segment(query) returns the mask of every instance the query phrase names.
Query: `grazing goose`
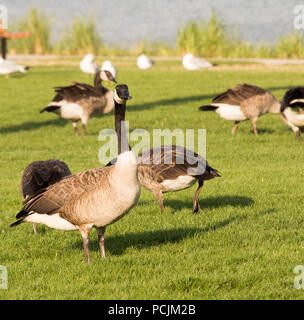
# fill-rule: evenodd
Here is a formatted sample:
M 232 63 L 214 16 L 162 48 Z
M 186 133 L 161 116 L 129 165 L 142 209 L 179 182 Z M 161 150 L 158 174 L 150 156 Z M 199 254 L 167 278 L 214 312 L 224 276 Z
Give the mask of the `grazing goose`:
M 126 102 L 130 97 L 127 85 L 117 85 L 114 92 L 115 110 L 115 126 L 117 134 L 118 144 L 118 159 L 116 164 L 108 167 L 100 167 L 82 172 L 69 176 L 29 197 L 25 201 L 24 206 L 16 216 L 17 221 L 10 226 L 16 226 L 23 222 L 41 223 L 53 228 L 61 230 L 79 230 L 82 236 L 85 255 L 87 263 L 90 259 L 89 242 L 89 234 L 92 228 L 96 228 L 99 240 L 101 256 L 105 258 L 104 236 L 106 227 L 118 220 L 131 210 L 138 200 L 140 195 L 140 185 L 137 174 L 137 163 L 135 155 L 129 149 L 128 144 L 128 140 L 124 123 Z
M 46 161 L 36 161 L 29 164 L 25 169 L 22 176 L 21 181 L 20 189 L 24 199 L 34 194 L 40 190 L 46 188 L 51 185 L 59 181 L 65 177 L 71 175 L 71 172 L 67 164 L 59 160 L 55 160 L 51 159 Z M 37 225 L 33 222 L 34 233 L 37 234 Z
M 185 55 L 184 56 L 182 62 L 184 67 L 188 70 L 192 71 L 199 70 L 212 67 L 212 64 L 205 60 L 201 58 L 195 57 L 191 54 L 189 53 Z
M 140 69 L 145 70 L 146 70 L 152 67 L 154 63 L 153 60 L 148 57 L 144 54 L 140 54 L 142 55 L 138 56 L 137 61 L 137 65 Z
M 172 145 L 168 145 L 146 150 L 137 156 L 138 168 L 138 175 L 140 183 L 144 188 L 153 193 L 158 202 L 162 212 L 165 213 L 163 201 L 163 193 L 173 192 L 183 190 L 192 187 L 198 180 L 198 187 L 193 198 L 193 208 L 192 213 L 196 213 L 200 211 L 200 207 L 198 199 L 201 189 L 203 186 L 204 182 L 220 176 L 217 170 L 209 166 L 206 160 L 201 156 L 192 151 L 180 146 Z M 111 165 L 117 161 L 116 158 L 106 165 Z
M 4 75 L 8 75 L 11 73 L 19 72 L 24 73 L 30 68 L 28 67 L 19 65 L 12 61 L 6 60 L 0 57 L 0 74 Z
M 109 71 L 113 76 L 116 80 L 117 76 L 117 72 L 116 67 L 112 65 L 112 64 L 109 60 L 105 60 L 107 61 L 104 61 L 103 66 L 102 64 L 101 70 Z
M 212 179 L 216 177 L 220 177 L 217 170 L 209 166 L 206 160 L 201 156 L 183 147 L 174 145 L 169 145 L 147 150 L 138 155 L 138 174 L 141 185 L 146 189 L 152 192 L 159 203 L 162 212 L 165 213 L 163 201 L 163 193 L 178 191 L 191 187 L 198 181 L 198 187 L 193 198 L 193 208 L 192 213 L 196 213 L 200 211 L 200 207 L 198 199 L 202 186 L 203 188 L 204 181 Z
M 284 95 L 281 105 L 280 111 L 282 120 L 288 125 L 290 126 L 295 133 L 299 141 L 302 141 L 301 133 L 304 129 L 304 87 L 297 87 L 288 90 Z
M 82 124 L 82 135 L 85 135 L 86 126 L 88 121 L 91 116 L 96 116 L 100 114 L 104 114 L 109 112 L 114 108 L 113 93 L 112 91 L 102 86 L 102 81 L 105 80 L 116 82 L 115 79 L 109 71 L 101 70 L 96 73 L 94 82 L 94 86 L 82 83 L 74 82 L 74 85 L 63 87 L 59 87 L 55 88 L 56 95 L 46 108 L 42 109 L 40 113 L 46 111 L 55 113 L 59 115 L 64 119 L 71 120 L 75 131 L 75 135 L 78 136 L 78 130 L 77 121 L 81 120 Z
M 99 68 L 97 64 L 94 60 L 94 55 L 92 54 L 88 54 L 81 60 L 80 64 L 80 68 L 82 72 L 89 74 L 93 74 L 95 75 L 99 70 Z
M 259 87 L 244 83 L 226 91 L 218 95 L 213 99 L 211 104 L 199 107 L 199 110 L 204 111 L 215 111 L 221 118 L 234 121 L 234 125 L 231 133 L 234 134 L 238 127 L 238 122 L 251 119 L 254 134 L 257 135 L 258 133 L 256 124 L 258 117 L 268 112 L 271 113 L 279 113 L 280 107 L 280 102 L 268 91 Z

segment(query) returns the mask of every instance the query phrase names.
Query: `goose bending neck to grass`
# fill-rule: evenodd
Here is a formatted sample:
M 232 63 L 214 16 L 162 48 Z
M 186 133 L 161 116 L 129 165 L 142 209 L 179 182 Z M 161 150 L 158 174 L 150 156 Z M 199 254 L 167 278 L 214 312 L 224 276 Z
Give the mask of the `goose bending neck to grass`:
M 85 255 L 87 263 L 90 259 L 89 242 L 89 235 L 92 228 L 95 227 L 98 235 L 101 255 L 104 259 L 105 255 L 104 236 L 106 227 L 120 219 L 132 209 L 139 199 L 140 193 L 140 185 L 137 174 L 137 161 L 132 151 L 129 150 L 124 122 L 126 102 L 130 97 L 127 85 L 116 85 L 114 96 L 115 104 L 115 127 L 117 132 L 118 142 L 120 147 L 116 165 L 108 167 L 100 167 L 69 176 L 58 182 L 42 190 L 25 200 L 24 206 L 16 216 L 17 221 L 10 226 L 16 226 L 23 222 L 41 223 L 53 228 L 61 230 L 79 230 L 82 236 Z
M 304 86 L 290 89 L 285 93 L 281 105 L 280 112 L 282 120 L 288 125 L 290 126 L 293 131 L 296 135 L 299 141 L 302 141 L 301 133 L 304 129 Z
M 94 86 L 82 83 L 74 82 L 74 85 L 63 87 L 59 87 L 55 88 L 56 95 L 46 108 L 43 109 L 39 112 L 42 113 L 46 111 L 56 113 L 64 119 L 71 120 L 75 131 L 75 135 L 78 136 L 78 128 L 77 123 L 80 119 L 82 123 L 82 135 L 85 135 L 86 126 L 88 121 L 91 116 L 108 113 L 114 108 L 113 92 L 102 85 L 102 81 L 110 81 L 117 82 L 113 76 L 109 71 L 101 70 L 96 73 L 94 81 Z
M 29 164 L 25 169 L 22 176 L 21 180 L 20 189 L 24 199 L 26 199 L 30 196 L 36 193 L 41 189 L 47 188 L 49 186 L 59 181 L 65 177 L 71 175 L 71 171 L 65 162 L 54 159 L 43 161 L 35 161 Z M 34 233 L 37 234 L 37 226 L 34 222 L 33 225 Z
M 258 117 L 268 112 L 278 114 L 280 110 L 280 102 L 274 97 L 272 93 L 259 87 L 244 83 L 226 91 L 216 96 L 210 105 L 206 105 L 199 107 L 199 110 L 204 111 L 214 111 L 223 119 L 234 121 L 234 125 L 232 131 L 232 135 L 236 132 L 239 122 L 246 120 L 251 120 L 254 134 L 258 135 L 257 125 L 256 125 Z

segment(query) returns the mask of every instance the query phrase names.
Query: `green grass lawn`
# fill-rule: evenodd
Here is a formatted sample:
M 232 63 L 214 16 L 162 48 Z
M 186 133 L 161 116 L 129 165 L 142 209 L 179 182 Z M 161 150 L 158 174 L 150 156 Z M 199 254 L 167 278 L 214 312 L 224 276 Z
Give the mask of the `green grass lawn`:
M 72 125 L 53 114 L 38 113 L 53 98 L 53 86 L 66 85 L 73 81 L 92 82 L 91 78 L 81 73 L 77 66 L 37 66 L 26 74 L 0 78 L 1 95 L 0 160 L 0 265 L 7 266 L 9 290 L 0 290 L 0 299 L 303 299 L 304 291 L 294 289 L 294 266 L 304 264 L 303 203 L 302 199 L 304 170 L 303 143 L 299 143 L 291 129 L 284 124 L 278 115 L 265 115 L 258 120 L 259 137 L 253 136 L 250 122 L 242 122 L 235 136 L 230 135 L 233 123 L 219 118 L 214 112 L 198 112 L 198 106 L 209 103 L 214 95 L 238 83 L 248 82 L 271 90 L 280 100 L 288 87 L 303 85 L 304 67 L 295 66 L 284 68 L 266 68 L 227 65 L 227 69 L 219 67 L 201 72 L 186 72 L 177 61 L 160 61 L 149 71 L 137 70 L 135 61 L 117 61 L 119 83 L 127 83 L 133 99 L 128 102 L 126 118 L 130 121 L 130 129 L 143 128 L 152 132 L 153 128 L 207 129 L 207 158 L 210 165 L 219 170 L 222 177 L 206 182 L 200 196 L 201 214 L 191 214 L 193 196 L 197 186 L 180 192 L 165 194 L 166 215 L 162 214 L 152 194 L 143 189 L 138 205 L 125 217 L 106 229 L 106 260 L 100 259 L 96 232 L 91 233 L 91 263 L 85 264 L 80 232 L 62 232 L 39 226 L 39 234 L 34 236 L 31 224 L 23 224 L 15 228 L 8 227 L 23 204 L 19 186 L 23 170 L 31 161 L 57 158 L 66 162 L 73 173 L 99 166 L 98 151 L 102 144 L 97 137 L 101 129 L 114 127 L 114 113 L 89 120 L 86 137 L 75 137 Z

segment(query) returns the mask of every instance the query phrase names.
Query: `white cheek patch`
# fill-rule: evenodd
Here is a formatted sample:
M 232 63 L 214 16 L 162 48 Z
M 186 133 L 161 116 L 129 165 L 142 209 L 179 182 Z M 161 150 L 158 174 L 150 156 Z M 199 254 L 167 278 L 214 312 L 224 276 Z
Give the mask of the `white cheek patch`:
M 117 94 L 115 89 L 114 92 L 114 100 L 119 104 L 124 104 L 125 102 L 125 100 L 121 99 Z

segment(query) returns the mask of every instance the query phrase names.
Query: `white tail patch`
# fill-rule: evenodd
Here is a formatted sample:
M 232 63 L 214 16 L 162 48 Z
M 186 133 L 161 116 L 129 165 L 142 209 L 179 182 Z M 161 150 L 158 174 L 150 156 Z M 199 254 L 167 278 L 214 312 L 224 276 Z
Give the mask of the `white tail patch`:
M 63 101 L 56 102 L 52 102 L 48 105 L 51 106 L 60 106 L 60 114 L 62 118 L 69 120 L 77 120 L 81 119 L 83 115 L 83 111 L 81 107 L 76 103 L 72 103 L 65 101 L 67 100 L 61 100 Z
M 71 231 L 79 229 L 74 225 L 59 216 L 59 213 L 53 214 L 52 215 L 44 214 L 33 213 L 24 219 L 24 221 L 34 223 L 43 224 L 51 228 L 58 229 L 56 230 Z
M 245 120 L 247 119 L 240 107 L 240 106 L 225 104 L 216 103 L 212 103 L 213 106 L 217 106 L 218 108 L 214 111 L 218 114 L 223 118 L 227 120 L 240 121 Z
M 172 180 L 165 180 L 160 184 L 165 188 L 164 192 L 169 192 L 182 190 L 191 187 L 196 182 L 196 178 L 192 176 L 188 176 L 186 175 L 184 176 L 180 176 L 176 179 Z

